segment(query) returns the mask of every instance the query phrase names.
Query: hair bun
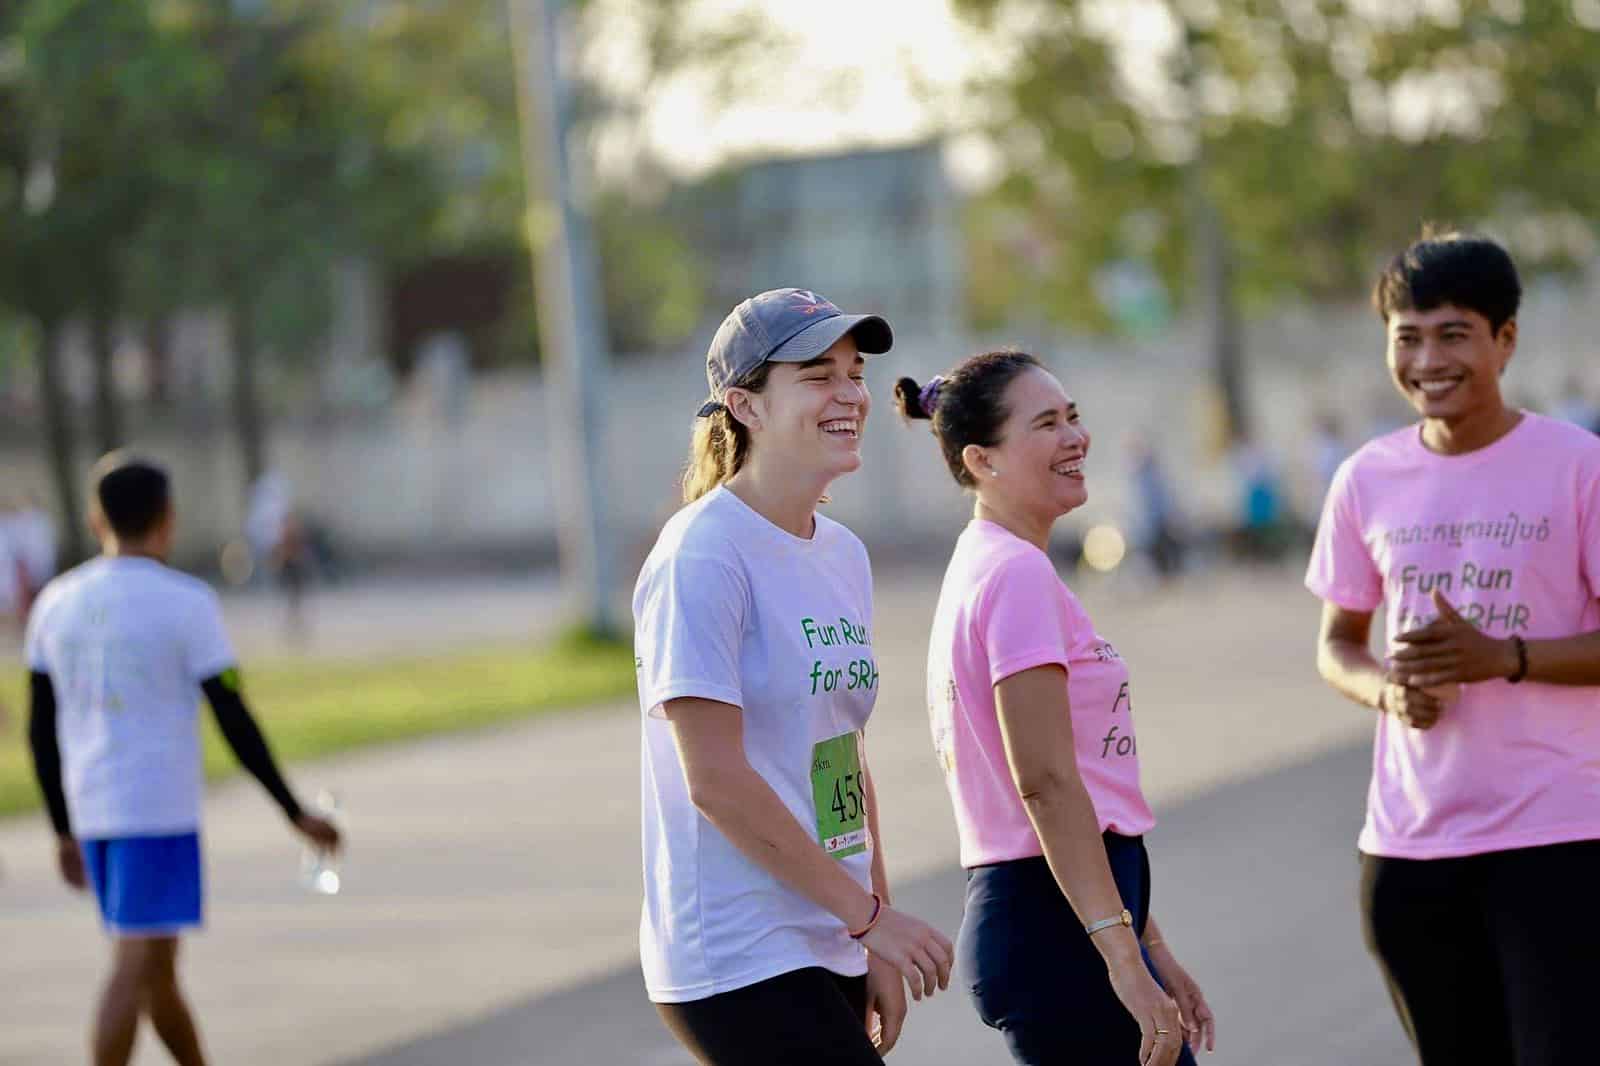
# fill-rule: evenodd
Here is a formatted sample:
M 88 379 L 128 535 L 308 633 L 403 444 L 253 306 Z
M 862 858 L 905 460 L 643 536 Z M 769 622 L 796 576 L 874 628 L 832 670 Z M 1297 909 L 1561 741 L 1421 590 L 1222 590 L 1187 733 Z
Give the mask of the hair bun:
M 909 420 L 929 420 L 932 416 L 932 405 L 925 401 L 929 388 L 934 386 L 934 382 L 942 383 L 942 379 L 937 377 L 926 386 L 920 385 L 911 377 L 901 377 L 896 383 L 894 390 L 898 407 L 903 417 Z

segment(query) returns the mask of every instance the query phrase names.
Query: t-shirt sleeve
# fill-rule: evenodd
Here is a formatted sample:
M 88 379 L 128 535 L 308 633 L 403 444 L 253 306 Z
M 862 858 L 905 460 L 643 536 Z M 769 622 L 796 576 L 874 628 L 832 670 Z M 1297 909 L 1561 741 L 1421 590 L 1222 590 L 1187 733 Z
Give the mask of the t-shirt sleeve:
M 1382 576 L 1372 558 L 1364 538 L 1356 491 L 1353 461 L 1347 460 L 1339 469 L 1328 490 L 1305 579 L 1305 586 L 1320 598 L 1347 610 L 1372 612 L 1383 602 Z
M 1044 554 L 1031 554 L 1002 561 L 980 590 L 974 621 L 988 664 L 991 686 L 1028 669 L 1053 663 L 1068 669 L 1071 644 L 1068 615 L 1063 604 L 1059 577 Z
M 1591 452 L 1594 457 L 1587 465 L 1580 480 L 1577 507 L 1579 518 L 1579 556 L 1581 572 L 1586 580 L 1591 594 L 1600 599 L 1600 452 Z
M 29 671 L 39 673 L 49 673 L 50 669 L 45 652 L 45 633 L 51 605 L 47 596 L 42 596 L 29 615 L 24 636 L 24 657 Z
M 190 617 L 185 647 L 186 667 L 190 679 L 197 683 L 218 675 L 236 664 L 237 658 L 226 633 L 219 598 L 208 588 L 200 598 Z
M 743 707 L 740 671 L 741 646 L 748 609 L 748 588 L 742 573 L 725 561 L 705 556 L 677 553 L 663 560 L 648 577 L 636 618 L 635 654 L 642 708 L 658 716 L 665 701 L 682 698 L 703 698 Z

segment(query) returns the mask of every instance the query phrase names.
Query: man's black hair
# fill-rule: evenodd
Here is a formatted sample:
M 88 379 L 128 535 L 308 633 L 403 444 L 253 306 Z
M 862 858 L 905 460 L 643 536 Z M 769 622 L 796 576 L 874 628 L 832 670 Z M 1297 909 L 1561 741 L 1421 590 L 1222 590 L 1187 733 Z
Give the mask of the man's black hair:
M 1394 312 L 1405 310 L 1430 311 L 1449 304 L 1484 316 L 1495 335 L 1517 315 L 1522 289 L 1513 259 L 1501 245 L 1486 237 L 1456 232 L 1435 235 L 1428 232 L 1392 260 L 1381 275 L 1373 291 L 1373 306 L 1386 322 Z
M 91 475 L 96 502 L 111 529 L 119 538 L 129 540 L 141 538 L 155 528 L 171 506 L 170 479 L 165 470 L 156 463 L 118 451 L 110 453 L 97 462 Z

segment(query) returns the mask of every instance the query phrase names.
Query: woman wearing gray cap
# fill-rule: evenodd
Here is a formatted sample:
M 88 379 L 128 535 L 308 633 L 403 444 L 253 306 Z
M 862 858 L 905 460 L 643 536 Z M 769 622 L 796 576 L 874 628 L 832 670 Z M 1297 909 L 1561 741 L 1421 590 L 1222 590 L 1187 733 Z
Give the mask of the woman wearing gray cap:
M 701 408 L 684 485 L 685 506 L 665 525 L 639 576 L 633 602 L 640 705 L 644 713 L 642 771 L 645 900 L 641 923 L 641 955 L 648 992 L 673 1035 L 709 1066 L 762 1066 L 877 1063 L 898 1037 L 906 1008 L 904 981 L 916 999 L 948 986 L 954 948 L 936 929 L 891 908 L 863 730 L 876 698 L 878 675 L 872 647 L 872 582 L 866 550 L 852 532 L 814 510 L 831 482 L 861 465 L 860 439 L 870 407 L 861 355 L 887 352 L 893 341 L 888 323 L 874 315 L 846 315 L 815 293 L 791 288 L 769 291 L 742 302 L 721 324 L 707 356 L 710 400 Z

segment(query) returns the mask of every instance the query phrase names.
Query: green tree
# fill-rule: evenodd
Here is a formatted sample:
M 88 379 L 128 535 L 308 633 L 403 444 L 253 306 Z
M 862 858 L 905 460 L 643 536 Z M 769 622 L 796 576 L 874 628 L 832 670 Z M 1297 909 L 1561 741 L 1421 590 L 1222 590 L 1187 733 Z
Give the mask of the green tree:
M 175 273 L 176 296 L 222 306 L 235 366 L 230 404 L 246 483 L 253 482 L 268 466 L 267 417 L 261 391 L 263 350 L 270 348 L 288 358 L 311 347 L 326 325 L 331 269 L 344 256 L 407 248 L 439 205 L 438 187 L 421 152 L 386 136 L 394 115 L 378 89 L 363 81 L 364 68 L 345 57 L 335 8 L 288 4 L 241 12 L 238 4 L 171 4 L 176 30 L 199 46 L 213 91 L 191 101 L 189 134 L 166 147 L 167 177 L 177 194 L 168 200 L 169 209 L 144 236 L 147 250 L 178 248 L 186 271 Z
M 183 95 L 187 67 L 158 28 L 145 5 L 127 0 L 34 0 L 0 5 L 0 203 L 0 301 L 35 321 L 42 339 L 38 358 L 49 455 L 62 513 L 67 559 L 79 557 L 83 549 L 70 408 L 61 377 L 61 345 L 66 322 L 76 314 L 88 315 L 96 370 L 94 440 L 102 451 L 120 444 L 122 433 L 111 372 L 111 326 L 124 295 L 126 247 L 145 222 L 160 191 L 150 151 L 174 122 L 173 102 Z
M 390 272 L 437 254 L 524 248 L 523 201 L 513 67 L 503 0 L 25 0 L 0 0 L 0 302 L 36 323 L 51 462 L 71 538 L 78 537 L 72 410 L 61 379 L 61 339 L 69 320 L 88 321 L 97 367 L 92 436 L 101 449 L 120 443 L 124 432 L 110 373 L 113 325 L 138 318 L 159 349 L 166 322 L 184 307 L 221 306 L 226 312 L 235 366 L 230 404 L 247 479 L 268 463 L 261 360 L 271 356 L 293 361 L 313 344 L 328 315 L 328 270 L 345 256 L 364 256 Z M 631 189 L 594 199 L 610 223 L 600 227 L 618 253 L 609 266 L 607 307 L 630 323 L 625 339 L 683 330 L 697 292 L 692 273 L 679 268 L 684 243 L 670 225 L 653 220 L 634 270 L 618 264 L 646 211 Z M 675 30 L 679 0 L 663 0 L 646 13 L 652 70 L 701 61 L 731 39 L 695 40 Z M 586 128 L 627 113 L 634 102 L 593 93 L 585 98 Z
M 91 348 L 99 369 L 94 407 L 97 443 L 103 450 L 121 442 L 121 427 L 110 372 L 112 325 L 131 311 L 159 321 L 181 307 L 220 302 L 226 312 L 235 363 L 232 409 L 248 480 L 266 466 L 265 424 L 258 380 L 263 339 L 291 352 L 319 330 L 327 302 L 327 273 L 338 256 L 379 246 L 405 248 L 439 203 L 438 187 L 420 153 L 391 143 L 385 100 L 341 61 L 333 18 L 322 8 L 275 11 L 215 0 L 34 0 L 0 9 L 0 89 L 7 105 L 0 114 L 0 298 L 38 321 L 44 341 L 41 366 L 52 459 L 67 515 L 75 515 L 68 403 L 60 388 L 59 346 L 65 321 L 81 315 L 91 324 Z
M 1365 289 L 1383 254 L 1407 241 L 1428 218 L 1491 226 L 1510 237 L 1526 267 L 1565 268 L 1590 255 L 1600 186 L 1591 179 L 1600 151 L 1593 70 L 1600 69 L 1600 43 L 1593 3 L 1486 0 L 1375 5 L 1344 0 L 1152 0 L 1119 4 L 1078 0 L 957 0 L 961 15 L 1011 49 L 1015 61 L 988 69 L 978 89 L 993 119 L 987 128 L 1009 171 L 980 209 L 992 235 L 980 255 L 995 267 L 977 304 L 992 316 L 1013 307 L 1008 290 L 1039 301 L 1061 320 L 1106 325 L 1108 311 L 1094 298 L 1096 279 L 1107 265 L 1130 259 L 1148 263 L 1171 288 L 1212 312 L 1214 366 L 1237 432 L 1249 431 L 1239 378 L 1237 309 L 1293 298 L 1341 299 Z

